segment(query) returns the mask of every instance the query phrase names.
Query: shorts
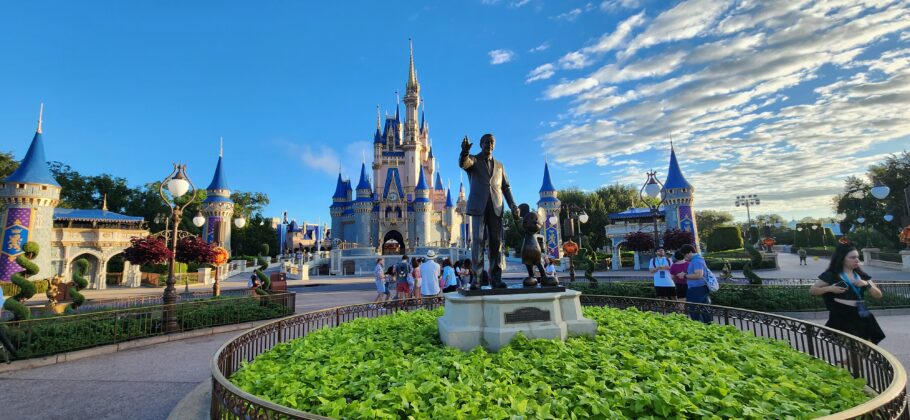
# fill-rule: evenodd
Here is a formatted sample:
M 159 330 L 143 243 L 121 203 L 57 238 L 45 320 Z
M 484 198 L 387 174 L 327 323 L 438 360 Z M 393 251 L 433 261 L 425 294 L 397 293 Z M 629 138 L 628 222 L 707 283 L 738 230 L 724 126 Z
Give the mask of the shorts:
M 688 287 L 688 285 L 684 283 L 676 283 L 675 286 L 676 293 L 676 297 L 679 299 L 685 299 Z
M 385 285 L 385 292 L 383 292 L 387 295 L 391 294 L 391 291 L 395 288 L 396 282 L 386 282 Z
M 409 294 L 411 289 L 409 283 L 405 282 L 398 282 L 397 285 L 396 290 L 398 293 L 402 293 Z
M 388 294 L 388 292 L 386 289 L 385 283 L 384 279 L 375 279 L 375 283 L 376 287 L 378 293 L 384 293 Z
M 677 296 L 676 287 L 670 287 L 656 286 L 654 287 L 656 294 L 657 298 L 674 298 Z

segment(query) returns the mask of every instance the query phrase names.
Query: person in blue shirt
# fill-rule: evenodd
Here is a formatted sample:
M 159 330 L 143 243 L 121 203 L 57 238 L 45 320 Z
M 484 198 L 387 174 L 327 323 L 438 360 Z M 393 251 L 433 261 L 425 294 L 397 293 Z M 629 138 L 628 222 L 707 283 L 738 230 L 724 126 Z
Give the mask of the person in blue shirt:
M 705 278 L 705 274 L 708 269 L 704 259 L 695 249 L 693 245 L 686 244 L 679 248 L 679 251 L 689 263 L 686 276 L 687 282 L 686 301 L 690 303 L 695 303 L 710 304 L 709 290 Z M 689 315 L 691 319 L 707 323 L 711 323 L 713 316 L 700 308 L 692 308 Z

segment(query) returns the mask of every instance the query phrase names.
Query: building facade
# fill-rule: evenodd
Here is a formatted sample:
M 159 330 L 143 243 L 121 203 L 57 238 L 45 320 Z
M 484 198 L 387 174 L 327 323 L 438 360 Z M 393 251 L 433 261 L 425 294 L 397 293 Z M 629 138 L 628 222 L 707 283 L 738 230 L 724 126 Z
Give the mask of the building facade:
M 376 128 L 373 137 L 373 159 L 370 167 L 363 163 L 356 186 L 339 174 L 330 209 L 333 248 L 373 248 L 384 254 L 412 253 L 419 248 L 439 248 L 465 245 L 464 240 L 469 229 L 464 214 L 464 190 L 460 187 L 457 205 L 452 200 L 452 193 L 443 183 L 429 137 L 429 125 L 425 118 L 425 111 L 420 112 L 422 100 L 412 49 L 404 98 L 404 117 L 400 112 L 400 105 L 396 105 L 395 113 L 382 118 L 377 108 Z

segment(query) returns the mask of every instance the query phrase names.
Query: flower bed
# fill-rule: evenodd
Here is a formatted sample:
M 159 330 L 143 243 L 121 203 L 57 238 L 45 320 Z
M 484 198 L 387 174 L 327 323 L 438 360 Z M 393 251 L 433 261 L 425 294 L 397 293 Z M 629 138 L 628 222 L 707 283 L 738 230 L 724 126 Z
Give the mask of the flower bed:
M 440 345 L 436 321 L 442 310 L 402 312 L 371 319 L 363 318 L 332 328 L 312 332 L 303 338 L 278 345 L 231 375 L 231 381 L 244 390 L 272 402 L 295 409 L 333 417 L 498 418 L 516 416 L 533 418 L 674 416 L 688 418 L 714 414 L 723 417 L 810 418 L 845 410 L 869 399 L 863 391 L 865 381 L 855 379 L 847 372 L 792 349 L 784 342 L 753 337 L 734 328 L 695 323 L 682 316 L 586 306 L 584 314 L 601 325 L 595 338 L 575 338 L 564 341 L 518 339 L 498 353 L 488 353 L 479 348 L 467 353 Z

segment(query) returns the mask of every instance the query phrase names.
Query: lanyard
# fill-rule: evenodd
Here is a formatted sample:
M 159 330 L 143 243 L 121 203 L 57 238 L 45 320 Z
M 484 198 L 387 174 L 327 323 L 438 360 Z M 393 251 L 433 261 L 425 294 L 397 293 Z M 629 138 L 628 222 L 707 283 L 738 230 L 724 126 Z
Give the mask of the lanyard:
M 844 281 L 849 288 L 854 292 L 859 300 L 864 300 L 860 289 L 851 282 L 843 272 L 841 271 L 840 276 Z M 853 276 L 856 281 L 860 278 L 854 271 Z

